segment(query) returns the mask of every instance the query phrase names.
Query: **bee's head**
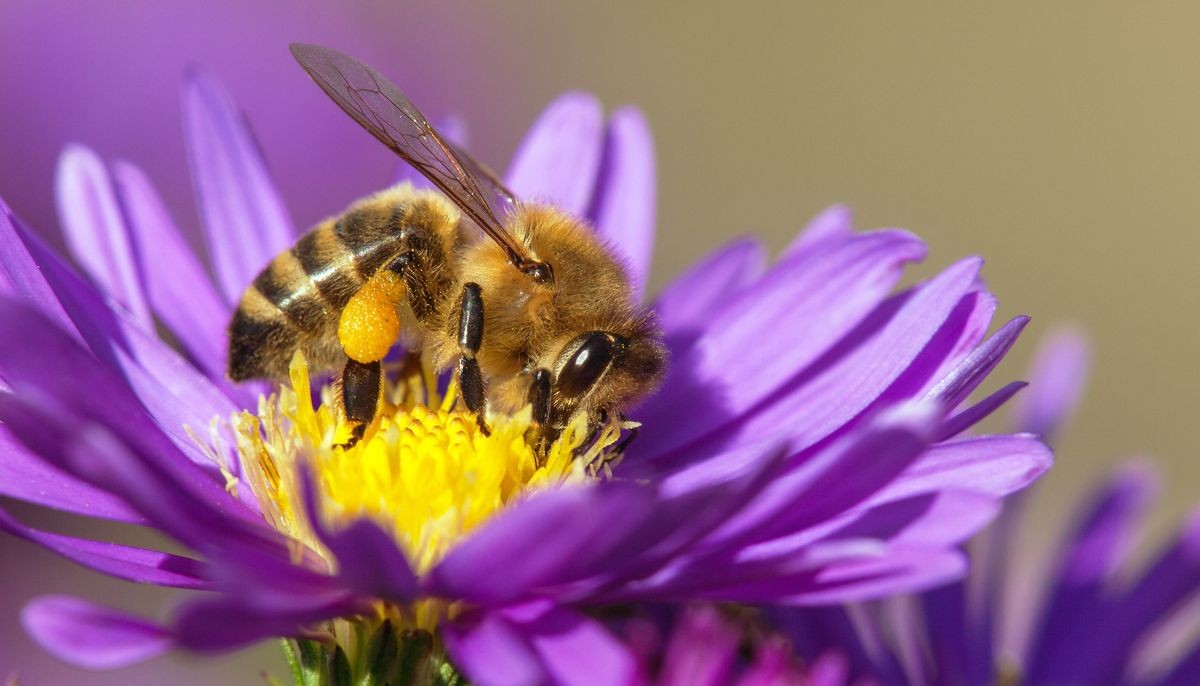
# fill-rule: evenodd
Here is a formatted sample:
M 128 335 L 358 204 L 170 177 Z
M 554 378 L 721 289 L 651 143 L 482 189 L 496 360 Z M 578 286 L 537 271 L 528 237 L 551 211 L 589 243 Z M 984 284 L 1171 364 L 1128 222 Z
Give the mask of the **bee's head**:
M 554 370 L 554 393 L 557 405 L 571 415 L 580 410 L 594 411 L 604 407 L 620 408 L 656 389 L 665 371 L 666 352 L 651 326 L 637 326 L 624 333 L 597 330 L 581 333 L 568 342 L 559 353 Z

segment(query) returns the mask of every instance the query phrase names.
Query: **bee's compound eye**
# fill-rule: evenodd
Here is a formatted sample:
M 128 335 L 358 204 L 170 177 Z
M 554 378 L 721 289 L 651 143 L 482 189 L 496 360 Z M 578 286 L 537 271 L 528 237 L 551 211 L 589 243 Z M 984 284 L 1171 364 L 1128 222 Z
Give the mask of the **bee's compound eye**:
M 574 351 L 566 363 L 559 371 L 556 378 L 556 390 L 565 397 L 580 397 L 587 393 L 590 389 L 611 365 L 619 349 L 619 343 L 613 335 L 605 332 L 594 331 L 582 334 L 565 349 Z

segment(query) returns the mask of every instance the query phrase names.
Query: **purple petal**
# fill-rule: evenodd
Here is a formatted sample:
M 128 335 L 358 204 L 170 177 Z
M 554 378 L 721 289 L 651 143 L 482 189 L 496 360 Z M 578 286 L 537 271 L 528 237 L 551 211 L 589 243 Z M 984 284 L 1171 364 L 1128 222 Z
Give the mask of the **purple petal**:
M 1026 387 L 1027 383 L 1018 381 L 1010 383 L 978 402 L 957 413 L 945 421 L 939 440 L 945 440 L 955 436 L 969 429 L 988 417 L 1020 391 Z
M 608 685 L 619 686 L 634 683 L 637 673 L 636 661 L 626 648 L 601 625 L 572 610 L 540 602 L 477 616 L 467 616 L 449 625 L 445 631 L 447 647 L 456 664 L 476 683 L 486 686 L 537 684 L 568 686 Z
M 939 402 L 948 407 L 956 407 L 970 395 L 1003 358 L 1019 337 L 1029 320 L 1027 316 L 1019 316 L 1010 320 L 999 329 L 927 392 L 926 399 Z
M 47 463 L 20 444 L 4 428 L 0 427 L 0 490 L 1 495 L 75 514 L 130 523 L 144 523 L 144 519 L 116 496 L 88 484 Z
M 30 243 L 38 241 L 16 219 L 9 208 L 0 199 L 0 295 L 25 303 L 40 311 L 63 329 L 77 335 L 76 329 L 42 271 L 41 267 L 31 254 Z
M 260 270 L 295 240 L 295 230 L 251 132 L 226 91 L 213 77 L 201 72 L 192 72 L 187 76 L 182 96 L 186 143 L 206 238 L 218 283 L 228 302 L 235 303 Z
M 761 541 L 790 535 L 807 527 L 817 525 L 864 501 L 906 469 L 927 445 L 938 416 L 933 407 L 907 407 L 878 418 L 869 425 L 814 455 L 806 456 L 802 462 L 774 480 L 742 511 L 725 523 L 710 540 L 714 541 Z
M 82 146 L 72 144 L 60 157 L 56 179 L 56 194 L 59 214 L 68 244 L 75 258 L 105 293 L 123 306 L 137 322 L 148 330 L 153 330 L 153 322 L 143 288 L 141 269 L 122 210 L 115 193 L 107 168 L 94 152 Z
M 1048 596 L 1050 604 L 1044 610 L 1034 634 L 1028 663 L 1030 676 L 1043 682 L 1084 683 L 1118 672 L 1136 639 L 1150 624 L 1163 618 L 1171 607 L 1200 586 L 1200 520 L 1193 520 L 1177 541 L 1163 553 L 1142 578 L 1127 591 L 1119 603 L 1111 602 L 1109 589 L 1113 579 L 1128 556 L 1140 530 L 1139 519 L 1153 502 L 1156 489 L 1153 476 L 1143 465 L 1134 464 L 1115 474 L 1106 487 L 1097 493 L 1082 514 L 1081 522 L 1069 538 Z M 1103 631 L 1095 631 L 1097 625 L 1103 625 Z
M 771 602 L 800 605 L 819 605 L 858 602 L 900 594 L 920 592 L 946 583 L 962 576 L 967 570 L 967 560 L 959 551 L 945 549 L 896 546 L 875 557 L 853 559 L 828 565 L 815 574 L 802 576 L 796 579 L 773 579 L 745 584 L 739 587 L 728 589 L 727 593 L 745 602 Z
M 648 400 L 638 413 L 638 419 L 650 425 L 676 426 L 677 431 L 651 432 L 634 445 L 639 455 L 653 456 L 691 441 L 749 410 L 825 353 L 833 344 L 857 326 L 866 314 L 876 307 L 898 279 L 905 263 L 923 256 L 924 248 L 916 238 L 899 232 L 879 232 L 859 236 L 786 261 L 711 316 L 707 330 L 685 354 L 672 361 L 672 371 L 659 393 Z M 681 402 L 689 408 L 689 422 L 681 427 L 676 418 Z M 797 422 L 800 413 L 789 413 L 787 426 Z M 809 384 L 800 384 L 798 390 L 817 391 Z M 773 434 L 761 431 L 759 438 Z M 771 430 L 778 434 L 778 423 Z
M 1015 425 L 1019 430 L 1044 435 L 1048 441 L 1073 413 L 1081 398 L 1090 366 L 1091 350 L 1087 338 L 1077 330 L 1065 328 L 1051 332 L 1040 344 L 1029 377 L 1031 384 L 1030 392 L 1025 394 L 1015 409 L 1016 413 Z
M 947 489 L 966 489 L 999 498 L 1025 488 L 1047 471 L 1053 462 L 1052 452 L 1036 438 L 1026 435 L 997 435 L 958 440 L 939 444 L 928 449 L 897 478 L 875 493 L 866 503 L 872 505 Z
M 8 513 L 0 508 L 0 530 L 42 546 L 68 559 L 102 573 L 132 582 L 180 588 L 201 589 L 208 587 L 203 563 L 193 559 L 152 550 L 58 535 L 30 528 L 13 519 Z
M 733 627 L 728 624 L 716 609 L 709 605 L 684 610 L 671 635 L 657 682 L 658 686 L 717 686 L 728 683 L 741 638 Z
M 143 172 L 132 164 L 119 162 L 114 164 L 113 171 L 122 202 L 128 214 L 129 227 L 139 256 L 147 295 L 154 312 L 164 323 L 211 378 L 224 378 L 227 341 L 225 331 L 231 312 L 217 293 L 209 277 L 173 222 L 160 197 Z
M 327 527 L 321 514 L 311 471 L 303 469 L 302 478 L 306 516 L 318 537 L 337 561 L 338 576 L 344 586 L 360 594 L 400 603 L 409 602 L 418 594 L 418 583 L 409 563 L 394 538 L 368 519 L 358 519 L 342 530 L 334 531 Z
M 653 140 L 647 123 L 641 112 L 635 108 L 626 107 L 616 111 L 609 121 L 599 172 L 599 182 L 589 213 L 597 231 L 624 259 L 635 294 L 639 299 L 647 281 L 650 270 L 655 237 L 657 191 Z
M 811 249 L 825 241 L 843 239 L 853 234 L 853 212 L 849 207 L 841 205 L 835 205 L 826 209 L 816 216 L 796 237 L 783 253 L 784 257 Z
M 668 341 L 685 337 L 689 340 L 706 325 L 712 313 L 761 274 L 766 257 L 764 246 L 754 238 L 742 238 L 734 241 L 715 251 L 694 265 L 664 289 L 654 305 Z M 673 350 L 679 349 L 679 343 L 670 343 Z
M 228 513 L 249 521 L 262 522 L 255 511 L 226 494 L 222 478 L 209 461 L 193 462 L 185 458 L 155 425 L 137 400 L 122 383 L 70 338 L 38 313 L 10 302 L 0 302 L 0 321 L 7 323 L 0 331 L 0 377 L 9 383 L 18 397 L 1 398 L 9 426 L 15 436 L 41 456 L 94 484 L 86 459 L 72 469 L 65 452 L 77 448 L 65 442 L 68 436 L 84 438 L 93 426 L 110 428 L 141 454 L 152 456 L 159 468 L 167 470 L 205 501 L 226 508 Z M 101 487 L 124 497 L 127 502 L 134 503 L 119 473 Z M 68 418 L 74 418 L 80 423 L 71 424 Z
M 30 602 L 22 612 L 22 622 L 29 634 L 47 651 L 66 662 L 82 668 L 100 670 L 119 668 L 147 660 L 165 653 L 172 645 L 170 638 L 162 628 L 148 621 L 134 617 L 75 598 L 64 596 L 45 596 Z
M 473 682 L 483 686 L 520 686 L 545 683 L 548 678 L 541 666 L 537 656 L 516 627 L 512 626 L 498 611 L 478 618 L 467 618 L 448 624 L 443 631 L 447 650 L 455 665 L 465 673 Z
M 864 508 L 855 514 L 853 521 L 841 526 L 824 540 L 867 538 L 884 540 L 891 544 L 899 543 L 926 546 L 951 546 L 965 541 L 991 522 L 999 511 L 999 502 L 994 498 L 981 494 L 964 491 L 943 490 L 935 493 L 918 495 Z
M 824 654 L 813 663 L 807 670 L 808 686 L 844 686 L 850 683 L 849 675 L 850 667 L 847 659 L 840 653 L 831 651 Z M 749 686 L 749 684 L 743 684 L 742 686 Z M 765 686 L 767 682 L 761 682 Z
M 559 97 L 546 108 L 518 148 L 506 176 L 508 186 L 522 199 L 549 203 L 579 217 L 583 217 L 591 201 L 600 164 L 604 131 L 604 119 L 600 103 L 590 95 L 582 93 L 568 93 Z
M 260 609 L 247 599 L 226 596 L 190 602 L 183 606 L 171 622 L 179 646 L 198 651 L 222 651 L 242 647 L 264 639 L 300 635 L 305 627 L 323 621 L 344 616 L 368 613 L 373 610 L 370 606 L 341 592 L 289 596 L 288 603 Z
M 620 642 L 600 624 L 570 609 L 546 604 L 544 609 L 536 604 L 510 610 L 506 613 L 513 625 L 517 627 L 538 656 L 552 684 L 564 686 L 584 686 L 609 684 L 619 686 L 632 683 L 637 673 L 636 660 Z
M 72 325 L 67 331 L 78 331 L 95 356 L 121 375 L 179 449 L 199 464 L 215 469 L 209 457 L 200 450 L 185 427 L 201 431 L 215 418 L 228 418 L 236 409 L 227 396 L 151 332 L 130 321 L 126 315 L 111 308 L 91 286 L 80 278 L 44 245 L 34 238 L 21 225 L 12 225 L 19 235 L 12 245 L 28 246 L 29 261 L 38 266 L 70 317 Z M 31 370 L 37 370 L 48 361 L 42 357 Z M 236 463 L 228 467 L 237 473 Z M 80 387 L 71 386 L 72 393 Z
M 493 605 L 514 600 L 541 585 L 571 581 L 567 572 L 590 569 L 589 562 L 603 557 L 651 516 L 654 500 L 652 489 L 631 483 L 605 482 L 587 487 L 566 487 L 538 494 L 497 515 L 448 554 L 431 573 L 431 593 Z M 478 574 L 481 569 L 492 570 L 488 575 Z

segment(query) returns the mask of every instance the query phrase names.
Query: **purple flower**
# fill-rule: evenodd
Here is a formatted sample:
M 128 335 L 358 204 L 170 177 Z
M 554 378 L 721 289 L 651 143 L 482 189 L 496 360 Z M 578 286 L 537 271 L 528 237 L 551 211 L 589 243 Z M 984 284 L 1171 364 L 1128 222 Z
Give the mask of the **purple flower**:
M 1200 646 L 1193 634 L 1199 617 L 1194 601 L 1200 589 L 1200 516 L 1193 513 L 1147 563 L 1136 563 L 1133 552 L 1144 536 L 1139 521 L 1154 501 L 1155 472 L 1144 462 L 1132 462 L 1116 470 L 1078 506 L 1052 560 L 1041 570 L 1018 533 L 1021 501 L 1011 501 L 1000 519 L 977 544 L 971 577 L 913 598 L 897 598 L 873 604 L 809 611 L 775 610 L 774 618 L 808 655 L 836 649 L 851 658 L 853 678 L 884 684 L 1131 684 L 1164 686 L 1200 683 Z M 1033 390 L 1018 407 L 1017 424 L 1052 435 L 1077 404 L 1090 355 L 1085 341 L 1075 332 L 1063 331 L 1051 337 L 1041 349 L 1031 375 Z
M 225 650 L 277 635 L 291 638 L 293 662 L 361 674 L 378 666 L 369 647 L 398 645 L 435 665 L 443 644 L 455 664 L 479 683 L 625 683 L 638 669 L 631 652 L 588 613 L 605 604 L 698 600 L 795 605 L 847 602 L 930 588 L 963 575 L 966 561 L 956 546 L 991 520 L 1001 498 L 1028 485 L 1050 465 L 1049 451 L 1032 435 L 960 436 L 1020 388 L 1011 383 L 974 404 L 965 403 L 1019 336 L 1026 320 L 1017 317 L 987 336 L 996 301 L 979 280 L 980 259 L 963 259 L 928 281 L 893 293 L 905 265 L 924 256 L 924 244 L 903 230 L 853 232 L 848 211 L 836 207 L 819 216 L 769 269 L 760 244 L 745 238 L 720 249 L 665 288 L 654 302 L 673 361 L 663 388 L 632 413 L 644 428 L 622 463 L 603 466 L 615 436 L 602 436 L 586 460 L 569 459 L 583 439 L 570 430 L 545 464 L 533 464 L 519 416 L 490 418 L 503 440 L 459 442 L 456 416 L 430 383 L 417 392 L 396 381 L 396 411 L 375 434 L 340 461 L 332 448 L 337 427 L 328 407 L 313 406 L 304 367 L 295 365 L 291 386 L 260 400 L 260 386 L 234 386 L 224 379 L 224 330 L 235 300 L 260 267 L 295 240 L 296 230 L 239 114 L 211 78 L 195 73 L 184 87 L 185 132 L 215 280 L 186 246 L 147 178 L 129 162 L 106 164 L 84 147 L 63 154 L 56 191 L 69 245 L 88 279 L 70 270 L 6 209 L 0 215 L 0 420 L 0 494 L 72 513 L 153 527 L 190 551 L 178 554 L 38 532 L 4 513 L 0 528 L 116 578 L 195 591 L 164 620 L 148 620 L 67 596 L 37 599 L 24 612 L 25 626 L 49 651 L 76 664 L 99 668 L 122 666 L 172 649 Z M 553 203 L 587 220 L 624 256 L 635 284 L 645 284 L 655 227 L 653 154 L 648 128 L 637 110 L 621 109 L 606 120 L 592 97 L 573 93 L 554 102 L 526 137 L 506 177 L 520 197 Z M 179 351 L 158 340 L 159 326 L 179 342 Z

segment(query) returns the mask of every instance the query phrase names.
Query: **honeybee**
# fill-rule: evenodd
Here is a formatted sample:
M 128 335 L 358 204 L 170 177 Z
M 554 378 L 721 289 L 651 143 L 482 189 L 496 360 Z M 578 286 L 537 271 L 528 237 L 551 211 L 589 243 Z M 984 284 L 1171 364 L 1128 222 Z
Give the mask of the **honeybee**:
M 430 180 L 442 193 L 398 185 L 351 205 L 345 213 L 311 228 L 292 248 L 275 257 L 246 290 L 229 325 L 229 376 L 236 381 L 254 378 L 284 379 L 294 352 L 301 351 L 315 370 L 340 370 L 340 403 L 352 430 L 348 446 L 360 441 L 378 409 L 383 378 L 381 362 L 397 340 L 428 352 L 439 370 L 456 366 L 462 401 L 487 433 L 486 409 L 512 413 L 530 403 L 538 443 L 544 447 L 581 413 L 593 428 L 659 385 L 667 358 L 653 313 L 637 305 L 623 264 L 586 225 L 554 207 L 518 201 L 493 173 L 443 138 L 399 89 L 372 68 L 334 50 L 295 43 L 291 53 L 325 93 L 364 128 Z

